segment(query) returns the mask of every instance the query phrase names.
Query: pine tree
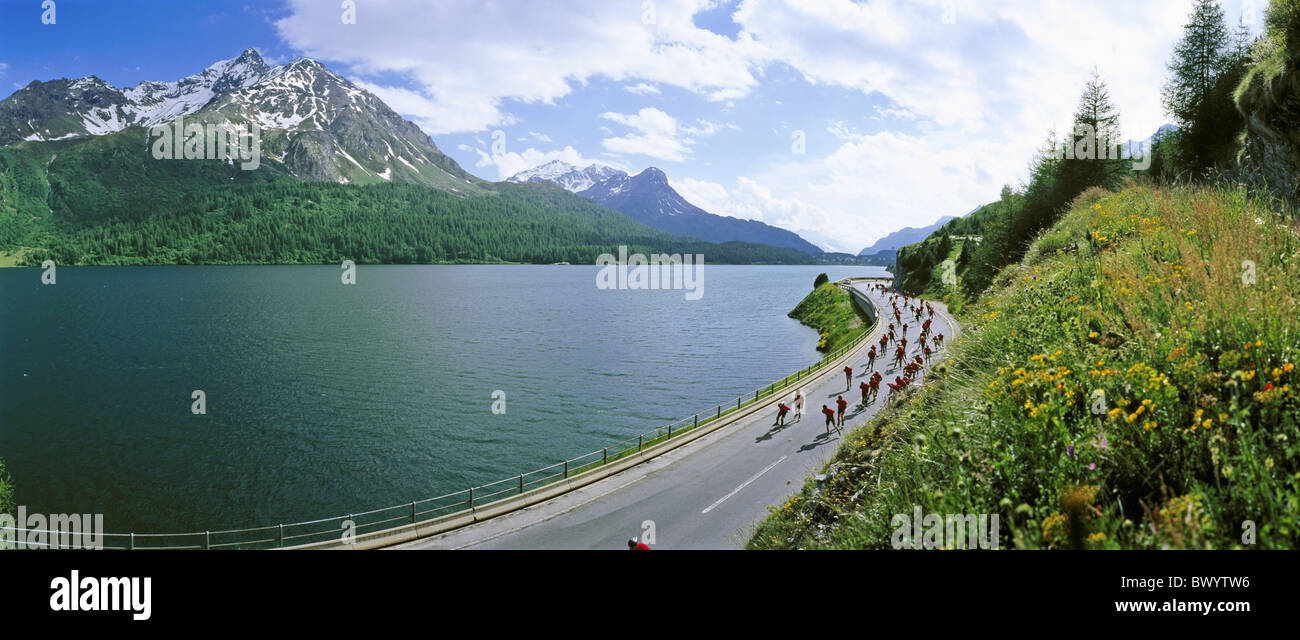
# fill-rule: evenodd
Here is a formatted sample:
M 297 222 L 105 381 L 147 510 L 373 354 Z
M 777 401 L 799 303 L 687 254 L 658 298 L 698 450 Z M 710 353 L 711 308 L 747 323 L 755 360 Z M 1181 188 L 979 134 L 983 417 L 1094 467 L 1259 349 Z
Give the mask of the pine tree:
M 1163 88 L 1162 97 L 1167 112 L 1185 126 L 1193 121 L 1227 63 L 1225 52 L 1230 43 L 1228 29 L 1222 9 L 1215 0 L 1198 0 L 1185 28 L 1184 36 L 1175 46 L 1174 55 L 1168 66 L 1172 76 Z
M 1237 64 L 1241 64 L 1248 60 L 1253 41 L 1249 29 L 1240 17 L 1238 24 L 1232 35 L 1228 54 L 1231 63 Z
M 1111 99 L 1107 85 L 1094 68 L 1092 76 L 1085 85 L 1074 116 L 1074 130 L 1068 138 L 1073 146 L 1075 159 L 1065 161 L 1060 170 L 1059 179 L 1065 189 L 1076 193 L 1092 186 L 1114 187 L 1119 178 L 1127 173 L 1126 163 L 1121 157 L 1121 132 L 1118 112 Z

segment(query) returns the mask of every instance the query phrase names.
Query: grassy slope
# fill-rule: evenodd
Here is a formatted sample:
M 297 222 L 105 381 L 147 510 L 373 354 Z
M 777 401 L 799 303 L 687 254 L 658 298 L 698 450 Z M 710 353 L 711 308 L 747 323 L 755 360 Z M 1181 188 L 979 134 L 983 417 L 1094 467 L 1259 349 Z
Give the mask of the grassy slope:
M 849 295 L 833 283 L 825 283 L 806 296 L 788 315 L 817 330 L 822 336 L 817 348 L 821 351 L 833 351 L 848 344 L 864 332 L 867 327 L 866 322 L 859 315 Z
M 1073 210 L 1036 242 L 1022 263 L 1003 270 L 991 292 L 965 311 L 966 334 L 925 386 L 846 437 L 821 488 L 810 481 L 799 496 L 774 508 L 749 542 L 749 548 L 889 548 L 892 514 L 910 514 L 918 504 L 927 514 L 1000 514 L 1002 547 L 1028 548 L 1228 548 L 1242 545 L 1243 520 L 1256 523 L 1259 548 L 1294 548 L 1300 541 L 1300 372 L 1295 365 L 1300 358 L 1300 237 L 1239 193 L 1130 187 L 1117 194 L 1091 190 L 1076 201 Z M 1245 284 L 1245 260 L 1255 263 L 1254 284 Z

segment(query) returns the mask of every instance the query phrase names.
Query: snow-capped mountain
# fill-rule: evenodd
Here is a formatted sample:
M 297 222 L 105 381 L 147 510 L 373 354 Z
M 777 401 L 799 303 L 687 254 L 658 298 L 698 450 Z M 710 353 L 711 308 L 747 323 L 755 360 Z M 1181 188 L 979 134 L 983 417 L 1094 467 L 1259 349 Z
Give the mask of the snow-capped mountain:
M 261 127 L 263 158 L 281 162 L 292 174 L 304 179 L 349 182 L 405 181 L 458 191 L 480 182 L 437 148 L 432 139 L 377 98 L 313 60 L 304 58 L 271 68 L 251 47 L 234 59 L 219 61 L 197 74 L 172 82 L 147 81 L 121 90 L 94 76 L 31 83 L 0 103 L 0 146 L 26 141 L 46 141 L 117 133 L 131 127 L 153 127 L 183 117 L 188 121 L 242 125 L 255 124 Z
M 648 226 L 675 234 L 695 237 L 711 242 L 744 241 L 791 248 L 819 255 L 822 250 L 793 232 L 752 220 L 745 220 L 711 214 L 690 203 L 671 187 L 665 174 L 657 168 L 651 167 L 634 176 L 619 172 L 577 194 L 594 202 L 619 211 Z
M 597 183 L 617 175 L 627 176 L 625 172 L 607 165 L 593 164 L 581 169 L 565 161 L 555 160 L 518 173 L 508 178 L 508 182 L 518 183 L 538 181 L 550 181 L 571 192 L 576 193 L 589 188 Z

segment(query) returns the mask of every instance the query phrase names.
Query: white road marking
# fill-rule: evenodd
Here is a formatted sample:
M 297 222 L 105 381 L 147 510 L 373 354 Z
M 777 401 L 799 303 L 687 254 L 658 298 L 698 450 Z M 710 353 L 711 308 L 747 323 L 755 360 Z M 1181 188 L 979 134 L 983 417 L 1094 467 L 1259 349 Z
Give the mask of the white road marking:
M 757 473 L 746 481 L 702 511 L 701 514 L 706 514 L 740 491 L 787 458 L 784 454 L 781 458 Z

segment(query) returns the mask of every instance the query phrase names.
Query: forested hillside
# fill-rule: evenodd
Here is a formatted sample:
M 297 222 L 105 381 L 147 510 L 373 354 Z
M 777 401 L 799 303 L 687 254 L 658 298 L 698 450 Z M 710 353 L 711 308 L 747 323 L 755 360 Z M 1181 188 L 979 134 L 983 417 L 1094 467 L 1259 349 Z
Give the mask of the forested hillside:
M 145 131 L 137 128 L 110 135 L 72 141 L 22 143 L 0 149 L 0 250 L 11 252 L 19 264 L 36 265 L 49 258 L 60 264 L 188 264 L 337 262 L 346 259 L 364 263 L 506 262 L 545 263 L 557 262 L 594 263 L 595 257 L 627 244 L 634 252 L 702 253 L 709 262 L 801 264 L 811 257 L 800 251 L 739 242 L 713 244 L 660 232 L 549 184 L 493 184 L 472 197 L 412 184 L 347 185 L 297 180 L 272 161 L 251 172 L 216 160 L 155 160 L 145 153 Z

